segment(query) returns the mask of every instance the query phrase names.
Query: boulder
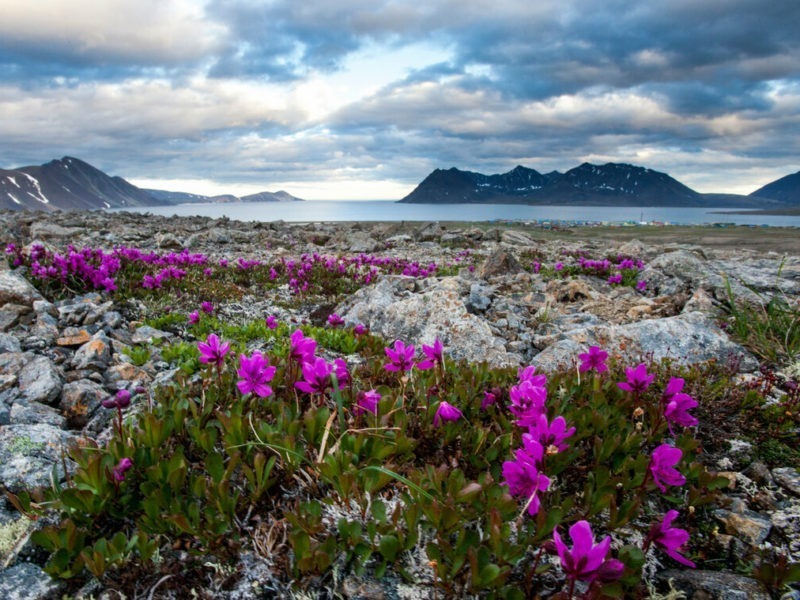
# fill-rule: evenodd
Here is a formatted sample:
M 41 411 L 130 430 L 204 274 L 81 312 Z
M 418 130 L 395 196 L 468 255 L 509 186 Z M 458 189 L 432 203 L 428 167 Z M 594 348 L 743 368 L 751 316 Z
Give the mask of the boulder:
M 54 468 L 57 480 L 62 481 L 65 476 L 63 455 L 71 445 L 79 442 L 80 438 L 57 427 L 46 424 L 20 424 L 0 426 L 0 485 L 5 485 L 13 494 L 25 490 L 50 486 Z
M 20 371 L 18 380 L 19 388 L 23 399 L 30 402 L 41 402 L 47 404 L 52 404 L 59 398 L 63 384 L 61 372 L 55 364 L 48 358 L 44 356 L 37 356 L 24 365 Z
M 759 582 L 753 579 L 732 573 L 703 570 L 683 570 L 669 569 L 658 574 L 657 579 L 663 585 L 667 586 L 671 582 L 675 589 L 684 592 L 686 598 L 713 600 L 769 600 L 770 596 L 765 591 Z
M 461 283 L 457 277 L 447 277 L 433 284 L 423 293 L 409 294 L 402 298 L 392 295 L 389 283 L 359 290 L 354 296 L 353 301 L 336 309 L 348 323 L 362 322 L 372 331 L 391 341 L 399 339 L 412 344 L 432 344 L 437 337 L 444 345 L 447 355 L 455 359 L 476 362 L 486 362 L 493 366 L 501 367 L 520 364 L 521 356 L 507 352 L 502 340 L 495 337 L 486 321 L 468 313 L 467 308 L 461 297 Z
M 524 269 L 514 255 L 506 250 L 501 248 L 492 253 L 485 261 L 478 271 L 479 278 L 487 279 L 494 276 L 521 273 Z
M 527 234 L 518 230 L 504 230 L 501 234 L 500 239 L 501 243 L 517 246 L 533 246 L 537 244 L 537 242 Z
M 0 307 L 8 303 L 13 303 L 31 307 L 35 301 L 44 299 L 35 287 L 20 275 L 15 272 L 6 272 L 0 271 Z
M 638 362 L 649 356 L 658 361 L 668 357 L 680 364 L 695 364 L 714 360 L 724 363 L 728 361 L 740 361 L 739 368 L 744 371 L 754 371 L 758 366 L 758 361 L 745 349 L 731 340 L 702 312 L 690 312 L 673 317 L 640 321 L 623 325 L 603 325 L 575 329 L 558 334 L 557 340 L 534 358 L 533 363 L 545 370 L 554 370 L 559 365 L 568 365 L 590 346 L 595 345 L 600 346 L 610 353 L 630 362 Z

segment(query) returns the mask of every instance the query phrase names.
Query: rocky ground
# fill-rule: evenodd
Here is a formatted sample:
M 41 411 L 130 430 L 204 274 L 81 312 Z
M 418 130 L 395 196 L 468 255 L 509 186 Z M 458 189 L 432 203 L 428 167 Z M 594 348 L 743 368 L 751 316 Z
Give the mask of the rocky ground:
M 796 305 L 800 296 L 800 256 L 791 245 L 791 237 L 760 230 L 759 243 L 691 244 L 692 231 L 659 243 L 581 231 L 554 233 L 519 227 L 425 223 L 315 224 L 247 223 L 201 218 L 168 218 L 120 213 L 58 214 L 0 213 L 1 242 L 27 246 L 36 241 L 54 248 L 127 246 L 162 251 L 186 248 L 215 257 L 269 259 L 306 253 L 381 253 L 422 261 L 452 262 L 467 247 L 475 269 L 461 268 L 456 276 L 422 279 L 386 275 L 335 306 L 289 305 L 286 297 L 248 298 L 220 309 L 225 319 L 248 319 L 276 313 L 283 320 L 314 321 L 335 311 L 349 324 L 362 323 L 384 338 L 429 343 L 438 336 L 453 358 L 501 366 L 533 364 L 543 371 L 570 364 L 576 354 L 595 344 L 629 360 L 670 358 L 683 364 L 715 360 L 737 365 L 744 379 L 759 368 L 759 361 L 718 326 L 715 317 L 730 288 L 736 297 L 761 301 L 779 293 Z M 23 276 L 0 261 L 0 487 L 13 491 L 50 484 L 52 478 L 64 477 L 63 447 L 84 437 L 102 438 L 109 429 L 109 412 L 99 409 L 101 401 L 122 387 L 155 386 L 170 372 L 157 356 L 141 367 L 134 365 L 122 351 L 167 333 L 143 327 L 129 307 L 117 306 L 112 298 L 95 292 L 51 304 Z M 800 475 L 793 467 L 768 468 L 753 460 L 748 442 L 729 439 L 729 453 L 712 466 L 730 475 L 730 505 L 718 513 L 721 541 L 735 551 L 764 544 L 783 545 L 794 561 L 800 560 Z M 32 525 L 0 497 L 0 598 L 58 598 L 63 588 L 36 565 L 40 557 L 27 541 Z M 600 278 L 586 277 L 544 280 L 529 271 L 530 261 L 551 264 L 580 251 L 592 256 L 625 255 L 643 259 L 646 291 L 612 286 Z M 769 598 L 756 582 L 732 573 L 674 571 L 662 574 L 692 598 Z M 789 378 L 800 376 L 797 357 L 780 366 Z M 751 239 L 755 232 L 742 228 L 742 239 Z M 715 233 L 697 229 L 695 239 Z

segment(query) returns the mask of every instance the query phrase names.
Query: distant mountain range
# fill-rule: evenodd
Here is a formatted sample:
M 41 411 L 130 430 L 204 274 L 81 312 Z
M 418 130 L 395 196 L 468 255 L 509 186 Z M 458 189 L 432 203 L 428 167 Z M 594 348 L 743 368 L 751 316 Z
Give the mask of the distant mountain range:
M 84 161 L 71 157 L 65 157 L 60 160 L 54 160 L 40 166 L 29 166 L 11 170 L 0 169 L 0 209 L 23 210 L 89 210 L 132 207 L 159 206 L 191 202 L 281 202 L 302 200 L 284 191 L 272 192 L 262 192 L 240 198 L 229 195 L 212 197 L 171 191 L 140 189 L 122 178 L 108 175 Z
M 598 165 L 585 163 L 564 173 L 556 171 L 544 174 L 519 165 L 507 173 L 490 175 L 456 169 L 436 169 L 400 202 L 435 204 L 482 203 L 544 204 L 586 206 L 683 206 L 781 210 L 800 207 L 800 172 L 778 179 L 747 196 L 730 194 L 700 194 L 664 173 L 639 166 L 621 163 Z M 25 210 L 82 210 L 171 205 L 185 203 L 275 202 L 302 201 L 285 191 L 265 192 L 239 197 L 232 195 L 206 196 L 181 192 L 138 188 L 120 177 L 110 176 L 77 158 L 66 157 L 41 165 L 9 170 L 0 169 L 0 209 Z
M 780 196 L 767 188 L 792 177 L 782 179 L 748 196 L 729 194 L 700 194 L 664 173 L 638 166 L 622 163 L 610 163 L 602 165 L 584 163 L 564 173 L 554 172 L 543 174 L 533 169 L 518 166 L 506 173 L 489 175 L 452 168 L 447 170 L 436 169 L 400 202 L 422 204 L 489 203 L 592 206 L 660 206 L 766 208 L 800 204 L 800 176 L 781 187 Z

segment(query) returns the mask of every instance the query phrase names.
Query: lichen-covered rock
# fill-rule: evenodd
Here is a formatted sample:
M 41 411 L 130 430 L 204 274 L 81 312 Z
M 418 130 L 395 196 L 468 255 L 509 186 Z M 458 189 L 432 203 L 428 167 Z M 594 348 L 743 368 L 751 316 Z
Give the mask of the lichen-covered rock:
M 31 563 L 21 562 L 5 570 L 0 570 L 0 597 L 6 600 L 52 600 L 60 598 L 66 583 L 53 579 L 39 567 Z
M 800 497 L 800 472 L 796 469 L 792 467 L 773 468 L 772 473 L 774 480 L 784 488 L 795 495 Z
M 667 318 L 647 320 L 621 325 L 587 327 L 561 333 L 558 340 L 535 357 L 533 363 L 545 370 L 554 370 L 560 365 L 568 365 L 577 358 L 577 353 L 586 351 L 589 346 L 596 345 L 628 361 L 642 361 L 647 355 L 657 361 L 668 357 L 680 364 L 695 364 L 714 360 L 723 363 L 730 361 L 738 362 L 741 370 L 756 370 L 758 361 L 741 346 L 733 342 L 703 313 L 693 312 Z
M 389 340 L 401 339 L 408 343 L 418 344 L 423 343 L 432 344 L 437 338 L 444 344 L 447 354 L 455 359 L 476 362 L 486 362 L 494 366 L 518 365 L 522 358 L 508 352 L 502 340 L 496 337 L 489 326 L 484 320 L 469 313 L 461 296 L 461 282 L 455 277 L 449 277 L 433 284 L 424 292 L 399 298 L 392 294 L 391 282 L 387 282 L 378 290 L 361 290 L 361 297 L 355 298 L 352 303 L 337 310 L 347 322 L 360 322 L 368 326 L 370 330 Z
M 66 428 L 67 421 L 58 410 L 39 402 L 34 402 L 14 402 L 11 407 L 9 417 L 9 424 L 35 424 L 40 423 L 54 426 L 60 428 Z
M 0 485 L 5 485 L 13 494 L 23 490 L 49 486 L 54 472 L 56 478 L 59 482 L 64 479 L 64 456 L 71 444 L 77 444 L 80 438 L 57 427 L 45 424 L 0 425 Z M 72 461 L 66 460 L 68 464 Z
M 684 592 L 686 598 L 710 600 L 769 600 L 770 596 L 756 580 L 732 573 L 702 570 L 681 570 L 669 569 L 658 574 L 658 579 L 666 588 L 671 581 L 675 589 Z

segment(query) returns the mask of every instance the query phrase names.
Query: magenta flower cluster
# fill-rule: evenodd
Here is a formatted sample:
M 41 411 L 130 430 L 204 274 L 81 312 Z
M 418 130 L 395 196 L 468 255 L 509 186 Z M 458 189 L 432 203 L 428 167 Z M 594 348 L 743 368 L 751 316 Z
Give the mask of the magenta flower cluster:
M 502 468 L 503 475 L 511 495 L 525 499 L 528 514 L 534 516 L 540 511 L 540 494 L 549 490 L 550 479 L 544 472 L 546 454 L 562 452 L 568 448 L 566 441 L 577 430 L 573 427 L 568 427 L 565 419 L 560 415 L 549 421 L 546 406 L 547 394 L 545 375 L 535 373 L 535 367 L 529 366 L 518 372 L 518 384 L 512 387 L 509 392 L 510 403 L 509 410 L 516 418 L 516 424 L 529 430 L 522 437 L 522 448 L 517 449 L 514 454 L 515 460 L 504 462 Z

